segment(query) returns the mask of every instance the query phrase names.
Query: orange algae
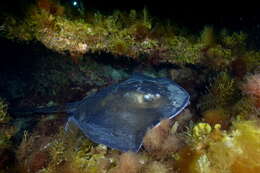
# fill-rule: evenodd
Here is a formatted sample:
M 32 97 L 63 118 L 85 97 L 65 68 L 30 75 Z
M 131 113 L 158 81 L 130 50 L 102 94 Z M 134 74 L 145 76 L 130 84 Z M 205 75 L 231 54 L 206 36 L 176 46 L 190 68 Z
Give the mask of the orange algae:
M 175 164 L 174 162 L 174 167 L 176 171 L 176 172 L 181 173 L 199 173 L 196 168 L 196 160 L 200 157 L 201 153 L 200 152 L 193 149 L 192 150 L 192 146 L 184 146 L 178 153 L 178 159 L 177 157 Z
M 249 163 L 248 166 L 252 167 L 256 166 L 260 166 L 260 129 L 256 121 L 247 121 L 243 122 L 236 122 L 234 125 L 237 130 L 238 130 L 239 134 L 235 137 L 235 141 L 236 145 L 240 147 L 243 152 L 241 158 L 245 159 Z
M 234 173 L 255 173 L 260 172 L 260 143 L 260 129 L 256 122 L 252 121 L 248 121 L 244 122 L 238 122 L 234 124 L 235 128 L 241 133 L 239 135 L 235 137 L 235 141 L 237 145 L 241 148 L 242 152 L 235 160 L 232 165 L 231 168 L 231 172 Z
M 254 166 L 248 165 L 248 163 L 247 159 L 243 158 L 238 158 L 233 164 L 231 168 L 231 173 L 256 173 L 260 172 L 260 165 L 256 166 Z

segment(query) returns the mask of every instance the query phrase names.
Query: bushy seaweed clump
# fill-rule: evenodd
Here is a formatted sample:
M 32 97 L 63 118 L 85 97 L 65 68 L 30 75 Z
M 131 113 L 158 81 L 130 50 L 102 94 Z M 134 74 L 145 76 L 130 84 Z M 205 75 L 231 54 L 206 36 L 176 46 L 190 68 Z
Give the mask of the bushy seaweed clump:
M 71 173 L 82 173 L 86 172 L 93 173 L 142 173 L 140 172 L 149 173 L 168 173 L 169 169 L 167 164 L 162 161 L 165 159 L 172 159 L 172 155 L 180 146 L 181 140 L 176 137 L 174 132 L 169 132 L 169 134 L 164 134 L 167 138 L 164 142 L 165 146 L 157 147 L 155 141 L 151 141 L 151 133 L 148 133 L 149 139 L 145 142 L 147 152 L 134 153 L 130 152 L 123 153 L 109 148 L 101 144 L 95 144 L 90 141 L 72 125 L 69 131 L 64 132 L 62 127 L 59 132 L 53 136 L 48 136 L 44 135 L 38 131 L 36 131 L 31 134 L 25 132 L 23 140 L 16 152 L 20 172 L 37 173 L 35 172 L 50 173 L 56 173 L 60 172 Z M 161 131 L 172 131 L 168 121 L 164 120 L 161 124 L 165 124 L 154 131 L 156 139 L 162 138 L 161 133 L 165 133 Z M 176 144 L 179 146 L 171 146 L 171 144 Z
M 50 135 L 43 134 L 37 130 L 33 133 L 29 135 L 25 134 L 24 138 L 17 151 L 17 156 L 20 169 L 29 172 L 57 173 L 60 172 L 75 173 L 82 172 L 99 173 L 108 167 L 113 167 L 114 161 L 107 156 L 107 147 L 102 145 L 97 145 L 91 142 L 87 139 L 75 129 L 75 131 L 69 131 L 65 132 L 63 127 L 56 134 Z
M 178 64 L 205 64 L 209 67 L 216 70 L 230 69 L 230 66 L 235 73 L 241 73 L 241 69 L 245 71 L 257 65 L 255 63 L 259 57 L 259 53 L 252 51 L 250 52 L 246 51 L 246 41 L 247 35 L 244 33 L 230 33 L 225 30 L 219 33 L 214 32 L 213 26 L 206 26 L 199 36 L 190 36 L 181 31 L 172 23 L 160 21 L 153 19 L 146 8 L 142 11 L 133 10 L 126 12 L 115 11 L 109 15 L 105 15 L 99 12 L 90 12 L 79 18 L 73 18 L 66 13 L 67 8 L 54 1 L 48 0 L 38 0 L 36 4 L 31 6 L 23 20 L 11 16 L 7 17 L 4 26 L 5 33 L 4 36 L 10 39 L 16 39 L 26 41 L 37 40 L 44 44 L 47 48 L 54 50 L 60 53 L 69 52 L 76 62 L 79 56 L 83 55 L 87 52 L 107 52 L 117 56 L 127 56 L 136 60 L 143 61 L 148 61 L 149 63 L 156 64 L 163 62 Z
M 183 148 L 179 153 L 180 158 L 176 162 L 176 168 L 179 172 L 202 173 L 217 173 L 215 172 L 223 173 L 227 172 L 232 173 L 258 172 L 260 168 L 258 162 L 260 156 L 258 150 L 260 142 L 259 140 L 260 130 L 258 126 L 256 121 L 234 121 L 231 130 L 227 131 L 221 131 L 218 126 L 218 125 L 212 128 L 209 124 L 199 124 L 194 127 L 191 138 L 194 141 L 189 144 L 188 148 Z M 188 154 L 189 158 L 185 160 Z
M 10 139 L 14 135 L 16 131 L 15 127 L 9 125 L 8 122 L 10 121 L 11 117 L 8 115 L 7 110 L 8 107 L 4 100 L 1 97 L 0 99 L 0 150 L 2 150 L 10 147 L 12 143 Z
M 178 136 L 175 130 L 171 130 L 171 124 L 170 120 L 166 119 L 160 122 L 160 126 L 157 127 L 152 129 L 148 130 L 144 138 L 144 147 L 147 152 L 151 155 L 156 158 L 160 158 L 171 157 L 173 153 L 183 146 L 183 142 L 184 142 L 180 136 Z
M 201 100 L 201 104 L 200 106 L 202 110 L 207 110 L 211 108 L 223 108 L 231 105 L 235 103 L 240 96 L 240 93 L 237 87 L 236 82 L 230 75 L 228 72 L 220 72 L 213 82 L 210 82 L 208 89 L 207 88 L 208 94 L 204 95 Z
M 11 118 L 7 112 L 7 109 L 8 107 L 4 100 L 1 97 L 0 100 L 0 171 L 1 173 L 8 172 L 12 171 L 13 169 L 12 165 L 14 160 L 13 152 L 12 150 L 13 144 L 12 137 L 16 134 L 17 130 L 15 127 L 10 124 L 10 122 Z

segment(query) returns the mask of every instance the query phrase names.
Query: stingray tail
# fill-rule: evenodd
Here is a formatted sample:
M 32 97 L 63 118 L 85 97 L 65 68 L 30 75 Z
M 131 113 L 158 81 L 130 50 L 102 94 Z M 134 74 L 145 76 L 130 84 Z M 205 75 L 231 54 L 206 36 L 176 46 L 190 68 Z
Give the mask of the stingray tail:
M 13 109 L 9 110 L 10 113 L 15 116 L 15 115 L 22 116 L 36 114 L 44 114 L 61 113 L 66 113 L 70 114 L 76 111 L 76 109 L 80 102 L 71 102 L 73 103 L 68 103 L 63 105 L 53 106 L 48 107 L 34 108 L 21 108 Z

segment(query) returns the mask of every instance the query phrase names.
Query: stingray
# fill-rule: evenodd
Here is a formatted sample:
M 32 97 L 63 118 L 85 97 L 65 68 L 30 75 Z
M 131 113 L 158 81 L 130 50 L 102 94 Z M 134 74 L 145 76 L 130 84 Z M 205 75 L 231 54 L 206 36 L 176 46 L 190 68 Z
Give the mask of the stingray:
M 32 112 L 44 113 L 59 112 L 65 112 L 70 114 L 65 129 L 67 131 L 71 124 L 72 124 L 79 128 L 84 134 L 87 137 L 94 142 L 108 146 L 108 147 L 122 151 L 129 151 L 138 152 L 141 146 L 142 146 L 143 138 L 148 129 L 158 126 L 161 119 L 171 119 L 179 114 L 189 103 L 190 96 L 183 88 L 173 81 L 166 78 L 154 78 L 139 74 L 135 74 L 127 80 L 117 84 L 112 85 L 100 90 L 100 91 L 87 97 L 80 101 L 66 104 L 63 108 L 59 107 L 43 108 L 36 109 Z

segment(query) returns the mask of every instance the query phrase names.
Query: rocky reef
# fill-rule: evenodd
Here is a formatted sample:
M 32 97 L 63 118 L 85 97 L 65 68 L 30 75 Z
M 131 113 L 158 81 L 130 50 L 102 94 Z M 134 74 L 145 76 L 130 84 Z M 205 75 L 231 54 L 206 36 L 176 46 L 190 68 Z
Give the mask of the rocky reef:
M 95 11 L 91 11 L 84 14 L 75 15 L 64 6 L 54 0 L 39 0 L 31 5 L 23 18 L 6 14 L 2 27 L 1 37 L 15 44 L 22 45 L 26 61 L 30 64 L 29 73 L 15 74 L 11 75 L 7 72 L 0 72 L 0 172 L 39 173 L 145 173 L 253 173 L 260 172 L 259 159 L 260 161 L 260 111 L 260 51 L 250 48 L 246 32 L 232 32 L 226 29 L 216 29 L 212 26 L 207 26 L 199 33 L 187 32 L 178 27 L 174 23 L 158 20 L 150 14 L 148 9 L 123 11 L 116 10 L 110 14 Z M 144 139 L 144 145 L 138 153 L 117 151 L 101 144 L 97 144 L 89 140 L 76 127 L 65 133 L 64 128 L 68 115 L 57 113 L 49 115 L 37 114 L 22 116 L 12 112 L 13 107 L 35 107 L 61 105 L 65 103 L 79 100 L 108 86 L 126 80 L 133 72 L 139 72 L 152 77 L 166 77 L 173 80 L 188 91 L 191 97 L 191 104 L 179 115 L 172 120 L 165 119 L 161 120 L 160 126 L 148 130 Z

